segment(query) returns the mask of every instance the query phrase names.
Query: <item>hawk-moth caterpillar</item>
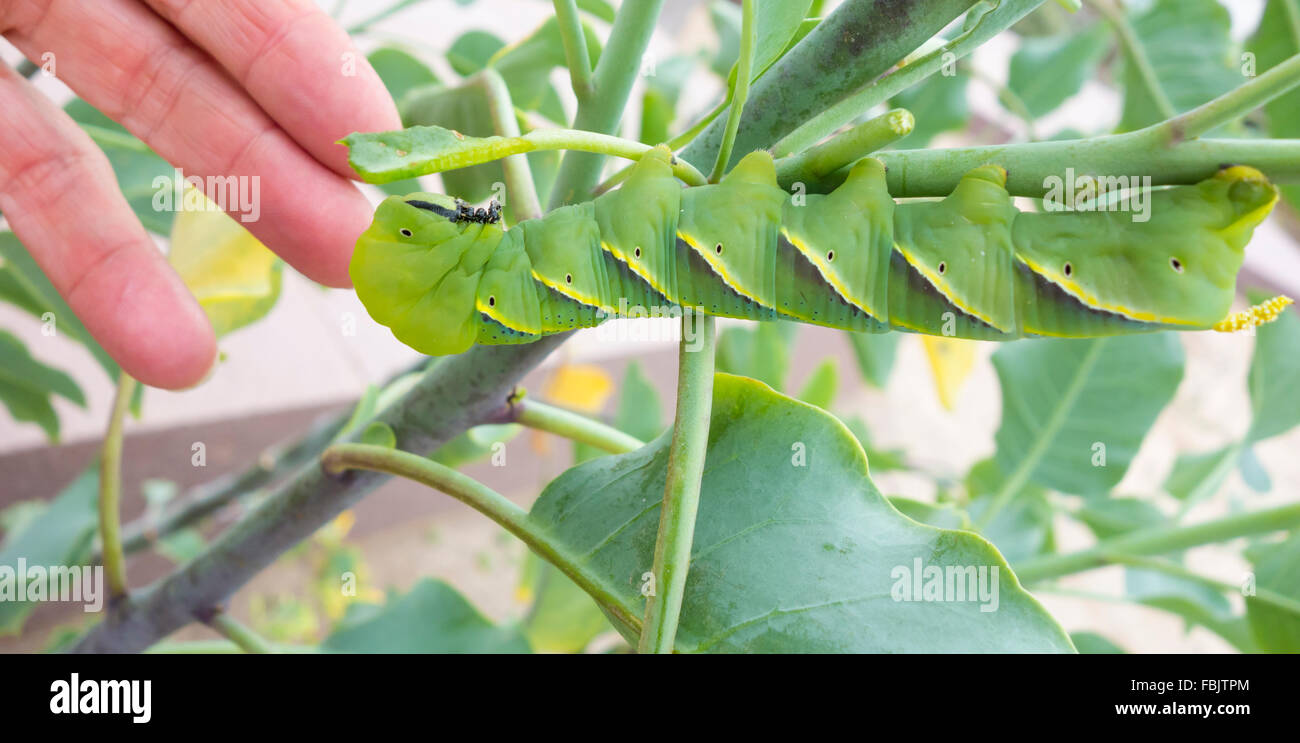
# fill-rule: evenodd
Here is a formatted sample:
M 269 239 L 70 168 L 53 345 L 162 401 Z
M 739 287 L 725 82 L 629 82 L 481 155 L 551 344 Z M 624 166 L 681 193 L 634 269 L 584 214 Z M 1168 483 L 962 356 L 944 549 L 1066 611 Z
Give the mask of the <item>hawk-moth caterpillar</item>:
M 414 349 L 433 355 L 460 353 L 475 344 L 527 343 L 545 335 L 598 324 L 631 308 L 673 305 L 720 316 L 806 322 L 860 332 L 906 331 L 994 341 L 1033 336 L 1084 337 L 1241 324 L 1227 316 L 1247 241 L 1278 199 L 1277 190 L 1258 170 L 1231 165 L 1195 185 L 1152 190 L 1148 222 L 1139 222 L 1123 211 L 1020 212 L 1005 188 L 1006 171 L 994 164 L 967 173 L 948 197 L 935 201 L 893 201 L 880 160 L 863 158 L 833 192 L 795 197 L 778 186 L 772 158 L 765 150 L 749 154 L 717 184 L 685 188 L 671 175 L 671 152 L 661 147 L 645 153 L 621 188 L 503 230 L 496 210 L 473 209 L 450 197 L 423 193 L 382 201 L 371 226 L 358 240 L 350 270 L 359 296 L 373 317 Z

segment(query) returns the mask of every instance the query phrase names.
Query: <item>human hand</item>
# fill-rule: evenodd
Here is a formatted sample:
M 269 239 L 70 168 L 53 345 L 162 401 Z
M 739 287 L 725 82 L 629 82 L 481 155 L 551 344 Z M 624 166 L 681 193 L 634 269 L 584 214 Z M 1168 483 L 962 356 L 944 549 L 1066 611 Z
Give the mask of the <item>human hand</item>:
M 334 143 L 349 132 L 400 129 L 396 108 L 376 73 L 332 19 L 308 0 L 0 0 L 0 33 L 34 62 L 52 52 L 58 75 L 79 96 L 121 124 L 186 175 L 260 177 L 259 217 L 244 226 L 300 272 L 328 286 L 348 287 L 348 263 L 355 238 L 367 225 L 373 209 L 350 181 L 345 148 Z M 216 342 L 205 314 L 158 250 L 121 193 L 108 160 L 79 126 L 11 68 L 0 67 L 0 213 L 89 331 L 126 372 L 145 383 L 164 388 L 182 388 L 200 382 L 215 363 Z

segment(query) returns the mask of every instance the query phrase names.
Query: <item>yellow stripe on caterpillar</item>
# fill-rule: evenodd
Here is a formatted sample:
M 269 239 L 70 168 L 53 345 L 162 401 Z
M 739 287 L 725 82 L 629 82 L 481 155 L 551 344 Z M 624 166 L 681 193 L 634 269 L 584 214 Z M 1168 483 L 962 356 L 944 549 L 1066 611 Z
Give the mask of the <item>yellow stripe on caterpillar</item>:
M 1061 273 L 1050 269 L 1018 253 L 1015 257 L 1033 272 L 1056 285 L 1079 302 L 1090 308 L 1115 313 L 1131 320 L 1172 325 L 1195 326 L 1195 324 L 1178 318 L 1168 317 L 1161 317 L 1153 313 L 1135 310 L 1121 305 L 1105 303 L 1098 297 L 1084 290 L 1080 284 L 1067 278 Z
M 829 267 L 820 256 L 808 248 L 809 247 L 783 227 L 781 233 L 814 267 L 826 283 L 832 287 L 844 301 L 849 303 L 873 318 L 882 317 L 874 309 L 858 298 L 853 297 L 848 288 L 830 271 Z
M 968 315 L 976 318 L 993 328 L 1005 333 L 1013 331 L 1007 328 L 998 326 L 987 313 L 983 313 L 954 295 L 947 283 L 939 275 L 924 265 L 899 244 L 895 242 L 894 247 L 914 269 L 924 277 L 948 301 Z
M 1213 330 L 1220 332 L 1234 332 L 1259 326 L 1276 320 L 1287 306 L 1291 305 L 1294 301 L 1289 297 L 1280 295 L 1240 312 L 1231 314 L 1223 320 L 1213 326 Z

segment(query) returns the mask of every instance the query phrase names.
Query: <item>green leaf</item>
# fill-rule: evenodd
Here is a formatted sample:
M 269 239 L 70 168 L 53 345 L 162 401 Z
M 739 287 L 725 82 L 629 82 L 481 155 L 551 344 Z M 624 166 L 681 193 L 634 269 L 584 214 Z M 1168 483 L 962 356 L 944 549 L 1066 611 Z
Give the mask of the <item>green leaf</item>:
M 1070 636 L 1075 646 L 1080 654 L 1126 654 L 1125 650 L 1108 639 L 1098 634 L 1090 632 L 1073 632 Z
M 1254 558 L 1255 588 L 1270 590 L 1300 602 L 1300 533 L 1293 533 L 1285 541 L 1264 546 Z M 1247 591 L 1247 618 L 1253 638 L 1261 651 L 1295 653 L 1300 651 L 1300 616 L 1279 607 L 1259 601 Z
M 897 333 L 871 334 L 846 332 L 863 378 L 874 387 L 883 388 L 887 383 L 895 359 L 897 347 L 901 334 Z
M 1287 432 L 1300 423 L 1300 354 L 1300 314 L 1288 308 L 1274 322 L 1263 325 L 1256 330 L 1256 344 L 1248 381 L 1253 419 L 1245 441 L 1253 443 Z
M 98 525 L 97 505 L 99 481 L 97 468 L 91 468 L 64 489 L 28 527 L 12 538 L 7 538 L 0 550 L 0 565 L 16 570 L 20 557 L 29 566 L 79 566 L 87 555 Z M 0 600 L 0 636 L 19 633 L 27 617 L 36 606 L 32 601 Z
M 407 594 L 392 597 L 382 606 L 353 604 L 344 618 L 322 644 L 322 649 L 331 652 L 366 653 L 529 653 L 529 645 L 517 628 L 497 626 L 482 616 L 461 594 L 444 582 L 425 578 L 416 583 Z
M 820 364 L 808 378 L 798 396 L 801 400 L 826 410 L 829 410 L 834 400 L 838 383 L 836 363 L 831 359 L 827 359 Z
M 1008 88 L 1021 99 L 1032 116 L 1040 117 L 1049 113 L 1080 91 L 1085 81 L 1094 77 L 1100 60 L 1112 43 L 1109 29 L 1103 23 L 1095 23 L 1081 31 L 1026 39 L 1012 57 L 1010 64 Z
M 194 295 L 207 315 L 218 338 L 255 322 L 269 313 L 279 298 L 283 265 L 279 259 L 236 220 L 218 209 L 203 195 L 192 189 L 186 192 L 186 208 L 177 217 L 173 226 L 168 260 Z
M 1260 74 L 1300 52 L 1300 9 L 1293 0 L 1268 0 L 1257 31 L 1247 43 L 1246 50 L 1255 56 L 1255 74 Z M 1300 89 L 1293 89 L 1265 104 L 1267 134 L 1274 138 L 1300 138 Z M 1281 185 L 1282 194 L 1293 207 L 1300 208 L 1300 187 L 1292 185 Z
M 748 377 L 759 380 L 778 390 L 783 389 L 786 376 L 788 372 L 790 348 L 796 328 L 792 323 L 780 322 L 759 322 L 750 327 L 734 326 L 725 328 L 718 336 L 716 366 L 719 371 Z
M 996 435 L 998 463 L 1007 474 L 1028 466 L 1030 481 L 1061 492 L 1083 495 L 1105 494 L 1121 480 L 1158 413 L 1171 400 L 1183 374 L 1183 350 L 1177 338 L 1171 333 L 1077 340 L 1052 339 L 1019 341 L 1003 345 L 992 357 L 1002 390 L 1002 421 Z
M 435 73 L 423 62 L 411 52 L 400 46 L 387 45 L 379 48 L 370 53 L 367 58 L 385 85 L 393 99 L 400 104 L 403 99 L 411 90 L 430 85 L 434 85 L 440 82 Z
M 858 416 L 843 419 L 844 424 L 856 438 L 867 455 L 871 472 L 879 472 L 908 469 L 904 452 L 899 449 L 880 450 L 872 446 L 870 432 L 864 420 Z
M 1192 502 L 1199 502 L 1217 493 L 1221 486 L 1238 462 L 1240 447 L 1235 445 L 1207 452 L 1192 454 L 1180 455 L 1162 488 L 1171 495 L 1181 500 Z
M 862 449 L 838 420 L 821 410 L 779 394 L 757 381 L 721 374 L 715 380 L 708 453 L 676 647 L 681 652 L 925 652 L 1072 651 L 1067 635 L 1014 578 L 1004 560 L 986 540 L 969 532 L 939 530 L 902 517 L 872 485 Z M 529 517 L 540 532 L 589 571 L 628 616 L 643 615 L 642 576 L 652 564 L 667 466 L 669 435 L 633 453 L 597 459 L 571 469 L 551 483 L 536 502 Z M 938 569 L 999 568 L 998 610 L 982 612 L 980 600 L 903 600 L 918 566 Z M 619 626 L 629 641 L 636 641 L 626 626 Z
M 891 99 L 889 106 L 893 108 L 905 108 L 914 114 L 915 121 L 914 130 L 906 137 L 907 147 L 923 148 L 935 136 L 945 132 L 964 128 L 969 124 L 970 116 L 966 96 L 969 77 L 965 73 L 958 71 L 954 75 L 936 74 Z
M 1189 110 L 1245 82 L 1232 59 L 1232 43 L 1229 35 L 1230 19 L 1228 12 L 1217 0 L 1157 0 L 1148 11 L 1132 19 L 1134 33 L 1154 72 L 1157 84 L 1177 112 Z M 1143 83 L 1137 65 L 1125 63 L 1123 72 L 1124 100 L 1119 131 L 1132 131 L 1165 119 Z
M 447 52 L 446 59 L 456 73 L 462 76 L 468 76 L 486 67 L 492 56 L 505 46 L 505 42 L 490 32 L 475 29 L 466 32 L 456 39 Z
M 396 448 L 396 435 L 391 426 L 379 421 L 369 423 L 360 436 L 361 443 L 389 448 Z
M 198 530 L 191 528 L 185 528 L 166 534 L 159 538 L 156 547 L 156 551 L 177 565 L 185 564 L 203 552 L 206 547 L 206 541 Z
M 614 424 L 620 430 L 644 441 L 649 441 L 663 432 L 665 425 L 662 414 L 663 409 L 660 396 L 656 388 L 651 384 L 640 363 L 632 360 L 626 368 Z
M 60 426 L 57 413 L 52 404 L 52 397 L 61 396 L 84 408 L 86 403 L 83 393 L 74 380 L 62 371 L 44 364 L 32 357 L 23 343 L 15 336 L 0 329 L 0 400 L 16 422 L 35 422 L 42 427 L 51 442 L 58 442 Z

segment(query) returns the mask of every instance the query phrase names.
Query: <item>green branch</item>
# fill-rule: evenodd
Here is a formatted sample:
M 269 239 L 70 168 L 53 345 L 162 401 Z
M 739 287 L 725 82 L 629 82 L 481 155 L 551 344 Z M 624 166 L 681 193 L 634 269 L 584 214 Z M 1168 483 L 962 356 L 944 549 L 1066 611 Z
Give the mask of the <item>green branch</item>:
M 778 180 L 784 183 L 815 181 L 836 171 L 904 137 L 914 129 L 915 120 L 911 113 L 905 109 L 895 109 L 856 126 L 822 143 L 800 153 L 782 157 L 776 161 Z
M 544 431 L 587 444 L 611 453 L 626 453 L 641 448 L 646 443 L 608 425 L 576 413 L 516 395 L 503 422 L 514 422 L 539 430 Z
M 417 455 L 385 447 L 362 444 L 339 444 L 330 447 L 322 454 L 321 463 L 326 472 L 333 475 L 359 469 L 399 476 L 441 491 L 479 511 L 525 543 L 537 554 L 560 569 L 630 631 L 637 631 L 640 621 L 614 590 L 605 585 L 603 581 L 529 519 L 527 512 L 504 496 L 473 479 L 441 464 Z
M 573 91 L 580 104 L 588 100 L 594 92 L 590 59 L 580 17 L 574 0 L 554 0 L 555 11 Z
M 1168 120 L 1157 126 L 1157 131 L 1163 132 L 1170 143 L 1198 137 L 1202 134 L 1242 116 L 1286 93 L 1300 83 L 1300 55 L 1291 57 L 1248 82 L 1192 110 Z
M 136 384 L 135 380 L 124 372 L 120 376 L 103 446 L 101 457 L 98 509 L 103 561 L 111 598 L 119 599 L 127 595 L 127 582 L 124 551 L 121 539 L 120 508 L 121 482 L 121 461 L 123 446 L 123 425 Z
M 1041 4 L 1044 0 L 1001 0 L 990 10 L 988 4 L 972 10 L 974 23 L 968 21 L 967 30 L 952 40 L 889 74 L 878 79 L 874 75 L 866 79 L 864 84 L 832 106 L 819 109 L 803 119 L 775 145 L 774 150 L 783 154 L 803 151 L 840 128 L 896 95 L 922 82 L 973 51 L 995 35 L 1007 29 Z M 917 48 L 919 43 L 908 49 Z
M 688 326 L 696 316 L 687 312 L 682 319 L 682 336 L 679 354 L 679 372 L 675 423 L 670 445 L 666 484 L 653 562 L 654 589 L 647 598 L 644 627 L 637 647 L 640 653 L 670 653 L 673 649 L 690 563 L 690 557 L 709 434 L 714 370 L 715 324 L 713 316 L 700 316 L 703 321 L 698 329 Z
M 1267 533 L 1292 528 L 1300 524 L 1300 503 L 1282 506 L 1228 517 L 1190 526 L 1159 526 L 1132 532 L 1098 542 L 1094 547 L 1073 553 L 1050 555 L 1027 560 L 1014 567 L 1014 572 L 1021 582 L 1027 584 L 1093 569 L 1108 564 L 1112 556 L 1121 554 L 1137 556 L 1163 554 L 1244 536 Z
M 710 178 L 710 182 L 718 182 L 726 171 L 731 158 L 740 121 L 748 97 L 752 74 L 753 58 L 757 35 L 754 0 L 742 0 L 742 25 L 739 57 L 736 70 L 736 78 L 732 89 L 730 110 L 723 134 L 722 140 Z
M 663 0 L 640 0 L 621 4 L 617 11 L 607 42 L 593 73 L 594 94 L 578 107 L 573 128 L 590 132 L 609 134 L 615 131 L 623 114 L 632 86 L 641 67 L 643 56 L 656 26 Z M 564 158 L 552 191 L 552 207 L 586 199 L 599 179 L 603 158 L 595 154 L 568 153 Z

